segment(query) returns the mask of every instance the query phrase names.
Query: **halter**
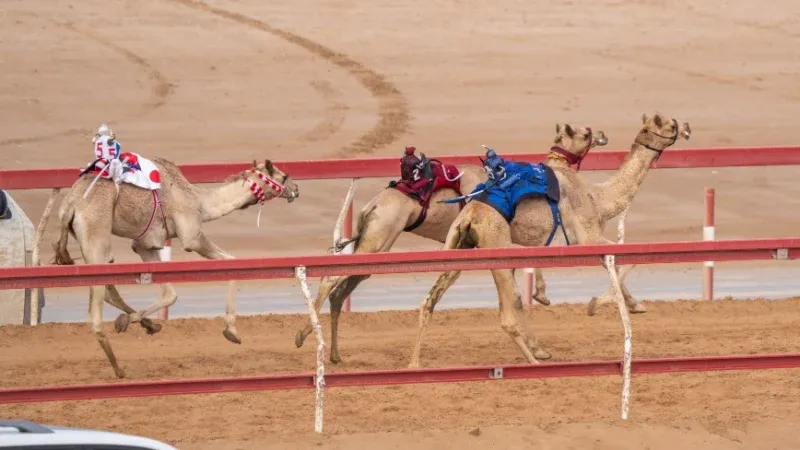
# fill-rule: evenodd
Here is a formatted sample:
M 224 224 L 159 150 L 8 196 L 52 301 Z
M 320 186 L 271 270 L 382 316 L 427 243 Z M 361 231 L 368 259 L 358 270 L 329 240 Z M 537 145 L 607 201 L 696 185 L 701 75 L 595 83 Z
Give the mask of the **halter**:
M 664 149 L 676 143 L 679 136 L 679 127 L 676 119 L 671 119 L 675 127 L 675 133 L 673 137 L 665 136 L 661 135 L 652 131 L 645 129 L 646 132 L 656 136 L 663 139 L 668 139 L 672 141 L 663 148 L 659 149 L 651 146 L 648 144 L 644 144 L 638 141 L 638 136 L 635 142 L 636 143 L 655 152 L 660 156 Z
M 548 159 L 562 159 L 569 165 L 577 164 L 576 172 L 580 170 L 580 166 L 584 158 L 592 148 L 593 142 L 593 133 L 591 128 L 587 127 L 589 135 L 588 137 L 589 142 L 586 151 L 581 155 L 574 154 L 559 146 L 553 146 L 550 150 L 551 154 L 548 155 Z
M 244 181 L 249 183 L 249 187 L 258 204 L 260 205 L 257 220 L 257 227 L 260 227 L 260 217 L 263 206 L 266 202 L 281 195 L 285 190 L 284 186 L 263 173 L 255 169 L 251 169 L 247 172 L 254 174 L 263 182 L 275 191 L 276 191 L 276 195 L 268 198 L 266 193 L 262 187 L 257 182 L 250 178 L 245 178 Z M 286 178 L 284 177 L 284 183 Z

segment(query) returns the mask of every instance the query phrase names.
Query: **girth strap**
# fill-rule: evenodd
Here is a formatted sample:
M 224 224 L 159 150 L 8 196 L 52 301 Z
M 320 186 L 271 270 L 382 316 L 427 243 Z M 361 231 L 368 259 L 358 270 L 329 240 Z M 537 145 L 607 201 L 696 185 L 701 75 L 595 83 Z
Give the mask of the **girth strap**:
M 404 228 L 404 232 L 409 232 L 415 229 L 421 225 L 424 221 L 427 215 L 427 211 L 429 207 L 429 201 L 423 207 L 421 212 L 416 221 L 410 225 Z
M 561 215 L 558 207 L 558 203 L 553 201 L 548 198 L 547 200 L 552 212 L 554 224 L 553 228 L 544 246 L 549 246 L 551 243 L 559 226 L 560 226 L 564 234 L 565 239 L 567 245 L 570 245 Z

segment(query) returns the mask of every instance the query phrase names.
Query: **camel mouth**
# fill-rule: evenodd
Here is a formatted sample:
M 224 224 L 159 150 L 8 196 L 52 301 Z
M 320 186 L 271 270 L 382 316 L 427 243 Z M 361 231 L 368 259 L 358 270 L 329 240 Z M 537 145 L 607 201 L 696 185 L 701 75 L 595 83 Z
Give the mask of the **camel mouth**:
M 684 139 L 689 140 L 691 136 L 692 131 L 690 126 L 688 123 L 684 123 L 681 131 L 680 134 Z
M 598 130 L 598 135 L 594 140 L 594 146 L 603 146 L 607 145 L 608 141 L 608 139 L 604 133 L 605 132 L 599 131 Z

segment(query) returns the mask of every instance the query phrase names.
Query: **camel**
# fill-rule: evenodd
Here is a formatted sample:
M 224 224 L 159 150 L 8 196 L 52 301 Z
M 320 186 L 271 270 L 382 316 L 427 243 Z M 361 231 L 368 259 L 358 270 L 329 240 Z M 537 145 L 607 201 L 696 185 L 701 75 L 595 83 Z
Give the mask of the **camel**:
M 451 224 L 459 214 L 461 208 L 456 204 L 441 203 L 443 200 L 457 193 L 452 189 L 441 189 L 432 195 L 426 219 L 418 226 L 413 228 L 422 211 L 422 206 L 415 200 L 395 189 L 384 189 L 364 206 L 359 213 L 355 236 L 348 240 L 334 244 L 339 250 L 351 242 L 355 243 L 353 253 L 367 253 L 388 252 L 402 232 L 408 231 L 422 237 L 444 243 Z M 608 140 L 602 130 L 592 133 L 590 129 L 557 124 L 555 139 L 545 164 L 554 167 L 568 167 L 574 164 L 579 166 L 586 153 L 593 147 L 606 145 Z M 370 275 L 325 277 L 321 281 L 315 303 L 316 311 L 320 311 L 325 299 L 330 295 L 331 319 L 331 341 L 330 362 L 341 363 L 338 347 L 338 321 L 344 301 L 360 283 L 368 279 Z M 460 174 L 460 188 L 462 192 L 472 192 L 475 187 L 487 181 L 487 173 L 480 165 L 457 165 Z M 546 306 L 549 302 L 544 295 L 544 282 L 541 271 L 536 269 L 537 291 L 533 298 Z M 310 321 L 304 329 L 296 331 L 295 345 L 300 348 L 313 329 Z M 344 203 L 341 218 L 350 203 L 349 197 Z
M 590 184 L 569 167 L 553 167 L 561 191 L 558 205 L 569 242 L 577 244 L 612 244 L 602 235 L 605 224 L 625 210 L 632 201 L 651 165 L 665 149 L 676 143 L 679 138 L 689 139 L 692 132 L 688 123 L 679 124 L 678 120 L 656 113 L 653 117 L 642 116 L 642 125 L 635 138 L 630 151 L 615 174 L 606 181 L 597 185 Z M 494 208 L 482 202 L 472 201 L 465 206 L 450 228 L 443 249 L 472 248 L 495 248 L 512 247 L 513 243 L 529 246 L 542 246 L 555 226 L 548 200 L 540 196 L 522 200 L 518 205 L 514 216 L 510 223 Z M 496 269 L 491 271 L 498 292 L 501 326 L 519 348 L 529 363 L 550 359 L 551 355 L 541 347 L 525 322 L 520 320 L 522 304 L 513 269 Z M 421 342 L 435 306 L 460 275 L 460 271 L 449 271 L 441 274 L 420 307 L 418 332 L 409 367 L 418 368 L 420 363 Z M 629 293 L 619 280 L 623 298 L 630 312 L 644 312 L 644 308 Z M 618 270 L 610 264 L 607 268 L 613 284 Z M 560 236 L 553 244 L 564 245 Z
M 124 183 L 117 185 L 111 180 L 98 178 L 87 198 L 83 196 L 95 177 L 90 174 L 82 175 L 66 193 L 59 212 L 61 231 L 59 240 L 54 244 L 56 265 L 75 264 L 67 249 L 68 238 L 70 234 L 78 241 L 85 264 L 105 264 L 114 262 L 110 247 L 112 235 L 132 239 L 132 248 L 144 262 L 160 261 L 159 250 L 163 248 L 167 239 L 179 238 L 185 250 L 196 252 L 206 259 L 233 259 L 234 257 L 217 246 L 201 230 L 202 224 L 218 219 L 234 211 L 263 203 L 272 198 L 281 197 L 292 203 L 299 195 L 299 190 L 290 177 L 267 160 L 262 163 L 253 162 L 253 168 L 228 177 L 224 184 L 212 189 L 200 188 L 189 183 L 174 163 L 161 158 L 151 158 L 162 176 L 160 193 Z M 151 321 L 147 316 L 176 302 L 177 296 L 171 283 L 161 285 L 160 299 L 138 313 L 125 302 L 114 285 L 90 286 L 89 315 L 91 329 L 112 366 L 117 378 L 124 378 L 125 374 L 118 363 L 102 326 L 102 305 L 104 301 L 125 312 L 115 320 L 116 332 L 125 331 L 131 322 L 138 322 L 151 335 L 161 330 L 161 326 Z M 230 280 L 226 308 L 224 337 L 234 343 L 242 343 L 235 327 L 233 296 L 235 283 Z

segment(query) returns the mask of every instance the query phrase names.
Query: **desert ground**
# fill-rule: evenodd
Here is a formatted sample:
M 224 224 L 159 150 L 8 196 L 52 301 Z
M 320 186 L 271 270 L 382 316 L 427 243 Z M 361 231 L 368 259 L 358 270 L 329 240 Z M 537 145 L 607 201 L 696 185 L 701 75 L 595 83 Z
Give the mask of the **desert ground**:
M 693 135 L 666 151 L 688 148 L 797 145 L 800 3 L 786 0 L 762 4 L 744 0 L 605 0 L 584 4 L 571 1 L 403 0 L 391 3 L 327 0 L 268 3 L 245 0 L 198 1 L 40 2 L 9 0 L 0 15 L 0 169 L 83 167 L 93 158 L 89 142 L 99 123 L 109 123 L 125 149 L 182 163 L 400 156 L 406 144 L 430 155 L 481 154 L 484 143 L 503 153 L 548 151 L 557 121 L 603 130 L 611 142 L 599 151 L 628 149 L 645 113 L 660 112 L 691 123 Z M 614 377 L 329 390 L 324 437 L 312 436 L 312 393 L 297 391 L 2 406 L 0 415 L 113 430 L 161 438 L 181 448 L 521 448 L 671 448 L 676 441 L 688 448 L 797 448 L 797 370 L 635 376 L 631 421 L 618 421 L 619 379 Z M 651 170 L 628 214 L 627 242 L 701 239 L 704 187 L 717 188 L 717 238 L 796 236 L 800 192 L 794 167 Z M 313 367 L 313 347 L 293 348 L 293 337 L 302 315 L 262 315 L 240 318 L 244 344 L 236 347 L 221 338 L 221 318 L 171 320 L 157 336 L 145 336 L 138 327 L 110 338 L 131 380 L 305 371 Z M 648 302 L 649 313 L 634 318 L 635 357 L 797 351 L 798 300 Z M 253 210 L 239 211 L 204 227 L 209 238 L 239 257 L 325 253 L 348 184 L 345 180 L 299 182 L 302 198 L 291 204 L 277 200 L 266 205 L 260 229 Z M 86 324 L 48 323 L 34 329 L 0 327 L 0 370 L 3 387 L 115 381 Z M 426 366 L 522 362 L 519 354 L 498 325 L 496 309 L 458 309 L 435 314 L 422 356 Z M 593 319 L 585 316 L 585 305 L 557 305 L 527 311 L 539 336 L 559 361 L 619 358 L 620 329 L 612 307 Z M 406 366 L 416 325 L 415 311 L 345 314 L 342 327 L 342 362 L 334 371 Z M 47 191 L 10 191 L 33 221 L 39 220 Z M 390 180 L 360 180 L 355 207 L 363 205 Z M 48 297 L 72 301 L 85 312 L 85 291 L 51 289 Z M 439 244 L 406 234 L 394 249 L 436 249 Z M 116 261 L 136 261 L 127 241 L 115 240 Z M 42 255 L 46 262 L 57 230 L 51 219 Z M 659 267 L 664 285 L 682 268 Z M 602 181 L 609 172 L 585 172 L 589 180 Z M 197 259 L 176 246 L 173 259 Z M 283 285 L 264 282 L 257 287 L 266 292 Z

